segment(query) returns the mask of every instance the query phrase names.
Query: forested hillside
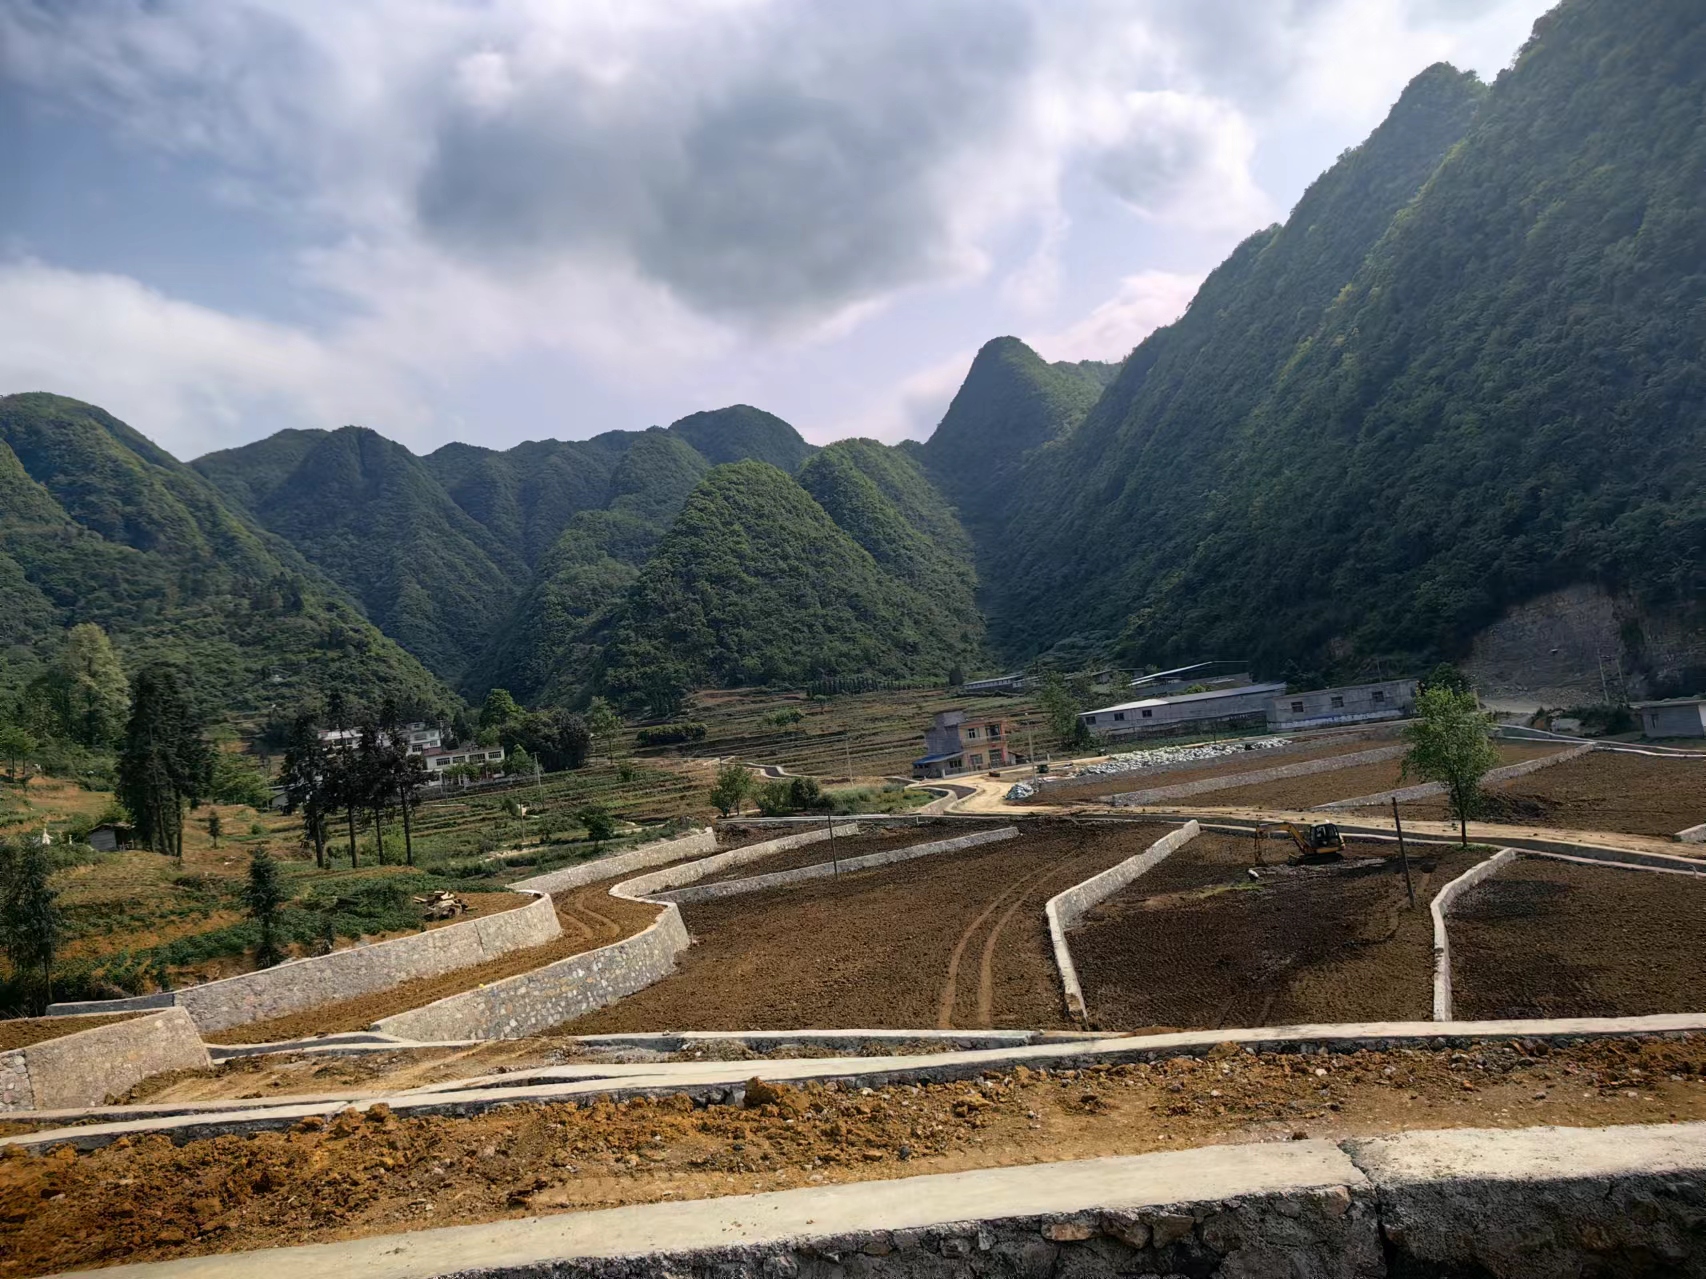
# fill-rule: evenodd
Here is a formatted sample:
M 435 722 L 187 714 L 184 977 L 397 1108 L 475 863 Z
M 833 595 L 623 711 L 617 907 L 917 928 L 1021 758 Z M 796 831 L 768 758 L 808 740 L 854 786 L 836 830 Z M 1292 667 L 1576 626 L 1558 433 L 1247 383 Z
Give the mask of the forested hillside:
M 941 606 L 915 585 L 892 575 L 797 482 L 772 466 L 757 461 L 715 467 L 694 491 L 630 589 L 613 629 L 600 682 L 617 698 L 663 710 L 682 690 L 699 686 L 808 681 L 834 675 L 942 678 L 950 665 L 971 658 L 979 646 L 976 632 L 945 630 Z
M 404 650 L 380 633 L 338 590 L 285 545 L 248 523 L 204 478 L 98 408 L 57 396 L 33 393 L 0 397 L 0 694 L 13 695 L 58 653 L 65 628 L 88 621 L 104 627 L 131 671 L 154 659 L 174 659 L 195 669 L 199 693 L 213 705 L 260 711 L 275 702 L 295 702 L 337 687 L 365 701 L 388 695 L 419 709 L 449 707 L 454 697 Z
M 1378 131 L 1313 185 L 1286 224 L 1250 238 L 1205 284 L 1184 318 L 1143 342 L 1080 426 L 1036 452 L 1007 492 L 1009 535 L 984 597 L 999 646 L 1019 657 L 1075 641 L 1144 662 L 1206 656 L 1245 657 L 1272 674 L 1345 673 L 1378 656 L 1412 667 L 1461 650 L 1507 604 L 1572 581 L 1596 580 L 1683 608 L 1699 597 L 1706 540 L 1706 361 L 1706 27 L 1698 5 L 1679 0 L 1624 6 L 1605 0 L 1566 0 L 1491 90 L 1442 65 L 1419 75 Z

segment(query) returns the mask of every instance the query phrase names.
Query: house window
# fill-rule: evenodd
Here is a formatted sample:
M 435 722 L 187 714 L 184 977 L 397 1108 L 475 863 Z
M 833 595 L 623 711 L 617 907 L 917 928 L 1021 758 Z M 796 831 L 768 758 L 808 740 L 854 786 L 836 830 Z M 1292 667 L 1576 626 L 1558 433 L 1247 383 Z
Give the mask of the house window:
M 955 757 L 950 760 L 948 765 L 950 770 L 960 770 L 963 766 L 963 759 L 959 757 Z
M 1142 712 L 1142 718 L 1153 718 L 1153 713 L 1151 709 L 1144 709 Z
M 1085 720 L 1086 724 L 1094 724 L 1097 722 L 1097 718 L 1094 714 L 1085 716 Z
M 1377 703 L 1381 703 L 1385 701 L 1385 694 L 1383 690 L 1373 690 L 1372 697 L 1373 702 Z
M 1293 713 L 1302 713 L 1304 710 L 1304 702 L 1300 700 L 1293 700 L 1290 704 L 1290 708 Z
M 1336 709 L 1343 708 L 1344 701 L 1342 696 L 1332 696 L 1330 702 L 1332 708 Z
M 983 756 L 980 754 L 974 754 L 970 756 L 971 768 L 981 768 L 983 765 Z
M 1114 712 L 1114 719 L 1116 722 L 1120 721 L 1124 721 L 1126 717 L 1124 712 Z
M 999 724 L 992 724 L 987 727 L 986 736 L 991 739 L 997 739 L 1001 737 L 1001 728 Z
M 966 735 L 969 740 L 976 740 L 978 736 L 978 730 L 974 727 L 968 727 L 966 730 Z

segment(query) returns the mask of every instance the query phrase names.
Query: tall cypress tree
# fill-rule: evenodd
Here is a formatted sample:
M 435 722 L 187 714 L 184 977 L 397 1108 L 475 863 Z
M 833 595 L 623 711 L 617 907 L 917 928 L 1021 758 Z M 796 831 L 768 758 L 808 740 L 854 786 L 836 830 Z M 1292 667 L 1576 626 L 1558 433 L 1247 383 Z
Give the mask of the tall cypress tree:
M 197 805 L 211 786 L 212 752 L 202 736 L 202 726 L 189 699 L 179 670 L 158 662 L 141 670 L 134 685 L 131 711 L 119 757 L 119 795 L 135 819 L 137 836 L 144 846 L 182 859 L 184 807 Z
M 293 722 L 284 756 L 281 775 L 287 811 L 301 811 L 306 836 L 313 844 L 317 866 L 323 869 L 329 865 L 326 850 L 326 819 L 332 804 L 332 785 L 326 753 L 321 745 L 317 726 L 311 716 L 303 714 Z

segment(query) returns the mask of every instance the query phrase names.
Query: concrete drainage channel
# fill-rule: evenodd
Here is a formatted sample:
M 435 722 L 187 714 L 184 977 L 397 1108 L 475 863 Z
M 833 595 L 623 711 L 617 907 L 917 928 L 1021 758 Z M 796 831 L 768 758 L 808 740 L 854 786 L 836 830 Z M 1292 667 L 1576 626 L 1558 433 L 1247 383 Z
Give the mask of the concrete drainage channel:
M 260 1279 L 309 1272 L 387 1279 L 519 1279 L 570 1274 L 602 1279 L 640 1275 L 910 1279 L 939 1276 L 1085 1276 L 1141 1273 L 1236 1277 L 1292 1275 L 1358 1279 L 1394 1276 L 1706 1275 L 1706 1231 L 1700 1206 L 1706 1175 L 1706 1124 L 1614 1128 L 1420 1131 L 1373 1139 L 1235 1145 L 571 1213 L 276 1250 L 110 1268 L 100 1275 L 190 1279 Z

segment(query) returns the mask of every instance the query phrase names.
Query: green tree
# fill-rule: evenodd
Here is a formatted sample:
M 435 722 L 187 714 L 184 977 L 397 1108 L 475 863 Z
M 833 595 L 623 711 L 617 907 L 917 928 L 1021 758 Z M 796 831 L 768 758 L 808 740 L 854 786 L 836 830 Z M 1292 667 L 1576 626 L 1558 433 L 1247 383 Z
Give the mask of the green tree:
M 505 725 L 521 717 L 523 710 L 506 688 L 493 688 L 487 695 L 480 710 L 479 725 L 481 729 L 500 729 Z
M 218 850 L 222 829 L 221 817 L 217 809 L 210 809 L 206 818 L 206 829 L 214 848 Z
M 95 623 L 76 624 L 67 633 L 58 671 L 64 690 L 67 733 L 81 744 L 91 748 L 101 748 L 116 742 L 124 728 L 129 697 L 129 685 L 107 633 Z
M 1473 693 L 1473 687 L 1468 677 L 1452 663 L 1440 663 L 1418 681 L 1418 692 L 1424 692 L 1434 688 L 1443 688 L 1458 693 Z
M 213 754 L 212 777 L 208 797 L 221 803 L 246 805 L 257 810 L 266 810 L 271 800 L 271 791 L 266 777 L 256 762 L 246 755 L 238 752 L 217 750 Z
M 730 762 L 719 769 L 715 783 L 710 792 L 710 801 L 724 817 L 738 814 L 742 804 L 752 793 L 754 782 L 750 770 L 742 763 Z
M 1492 716 L 1481 709 L 1474 694 L 1436 685 L 1418 694 L 1416 701 L 1416 719 L 1404 730 L 1409 747 L 1403 761 L 1402 776 L 1440 783 L 1445 787 L 1450 811 L 1460 825 L 1462 844 L 1467 845 L 1467 822 L 1477 808 L 1482 778 L 1499 760 L 1491 739 Z
M 597 804 L 588 804 L 576 811 L 575 818 L 586 830 L 589 837 L 596 843 L 602 843 L 612 838 L 616 830 L 615 819 L 607 809 Z
M 1038 703 L 1046 718 L 1052 732 L 1066 750 L 1088 744 L 1089 732 L 1080 718 L 1082 706 L 1078 698 L 1058 672 L 1048 672 L 1038 693 Z
M 179 671 L 170 665 L 159 663 L 143 668 L 133 690 L 132 708 L 118 762 L 118 796 L 136 819 L 136 833 L 143 846 L 182 859 L 183 811 L 186 804 L 193 808 L 210 791 L 213 755 L 202 737 L 201 723 L 191 704 Z
M 505 772 L 512 777 L 527 777 L 532 775 L 535 764 L 534 759 L 524 747 L 518 745 L 507 753 L 505 763 Z
M 317 867 L 325 868 L 330 864 L 326 855 L 326 823 L 328 814 L 334 806 L 328 764 L 313 718 L 305 714 L 297 717 L 290 728 L 280 776 L 287 812 L 301 811 L 305 839 L 313 845 Z
M 768 817 L 785 815 L 793 810 L 792 793 L 788 781 L 780 779 L 765 782 L 757 787 L 754 797 L 761 814 Z
M 608 762 L 612 757 L 614 743 L 623 726 L 622 718 L 604 697 L 594 697 L 588 706 L 584 718 L 588 730 L 596 742 L 601 742 Z
M 37 749 L 36 739 L 20 725 L 0 725 L 0 754 L 7 762 L 9 779 L 18 781 L 20 765 L 27 762 Z
M 260 938 L 256 954 L 256 966 L 264 968 L 277 964 L 284 957 L 276 941 L 277 914 L 288 898 L 278 864 L 264 845 L 252 852 L 244 898 L 246 906 L 260 927 Z
M 64 925 L 56 894 L 48 882 L 52 869 L 47 850 L 36 841 L 25 839 L 0 848 L 0 869 L 4 869 L 4 898 L 0 905 L 0 941 L 16 974 L 40 972 L 45 1004 L 51 1002 L 53 961 Z

